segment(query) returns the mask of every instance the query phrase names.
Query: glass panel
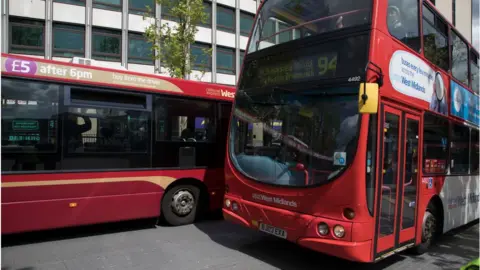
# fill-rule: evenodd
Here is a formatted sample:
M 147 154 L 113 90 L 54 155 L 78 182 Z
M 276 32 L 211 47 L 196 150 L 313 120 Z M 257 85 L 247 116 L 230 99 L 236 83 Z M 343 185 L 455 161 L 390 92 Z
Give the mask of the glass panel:
M 54 2 L 64 3 L 69 4 L 80 5 L 85 6 L 85 0 L 54 0 Z
M 196 57 L 195 58 L 193 68 L 204 69 L 205 69 L 210 72 L 211 68 L 211 56 L 204 52 L 208 49 L 211 48 L 207 45 L 199 44 L 198 43 L 191 46 L 191 50 L 192 56 Z
M 234 57 L 235 58 L 234 52 L 235 53 L 233 50 L 220 49 L 217 49 L 217 71 L 223 73 L 234 74 L 235 68 L 234 69 L 235 63 Z
M 248 36 L 252 28 L 254 17 L 253 15 L 249 15 L 244 13 L 241 13 L 240 20 L 240 31 L 242 35 Z
M 278 33 L 278 29 L 272 28 L 269 24 L 273 21 L 280 21 L 286 23 L 296 29 L 301 28 L 310 31 L 310 35 L 316 35 L 340 30 L 340 29 L 370 24 L 372 0 L 347 0 L 341 1 L 319 0 L 307 0 L 301 1 L 279 0 L 277 1 L 267 1 L 259 12 L 250 44 L 249 53 L 260 50 L 272 45 L 267 43 L 273 43 L 271 37 Z M 302 35 L 303 38 L 308 35 Z
M 452 50 L 452 75 L 461 82 L 468 86 L 469 81 L 468 76 L 468 48 L 466 43 L 461 39 L 453 32 L 451 32 L 452 42 L 453 43 Z
M 111 10 L 116 11 L 121 11 L 122 7 L 121 8 L 122 2 L 122 0 L 93 0 L 93 7 L 95 8 Z
M 471 136 L 471 156 L 470 163 L 471 165 L 470 170 L 471 174 L 478 174 L 479 172 L 479 162 L 480 154 L 479 135 L 479 131 L 475 129 L 472 129 Z
M 480 76 L 478 58 L 479 57 L 472 53 L 470 59 L 472 60 L 470 61 L 471 75 L 471 87 L 474 92 L 478 94 L 480 93 Z
M 461 126 L 453 123 L 453 125 L 451 136 L 450 151 L 451 151 L 450 156 L 451 160 L 450 161 L 451 173 L 458 174 L 467 174 L 469 170 L 469 140 L 470 134 L 468 126 Z
M 402 221 L 402 229 L 406 229 L 415 226 L 415 216 L 417 201 L 416 201 L 418 174 L 418 157 L 419 127 L 419 123 L 417 120 L 409 119 L 407 121 L 405 159 L 405 172 L 403 184 L 404 184 L 403 210 Z
M 217 9 L 217 27 L 223 30 L 230 31 L 234 31 L 235 29 L 235 20 L 234 11 L 231 9 L 226 8 L 218 6 Z
M 434 64 L 445 70 L 449 70 L 449 52 L 448 45 L 446 28 L 444 24 L 436 18 L 432 21 L 429 14 L 431 13 L 428 9 L 424 7 L 424 14 L 423 25 L 424 47 L 424 54 L 426 58 L 430 60 Z
M 212 8 L 211 3 L 207 2 L 205 2 L 203 3 L 204 7 L 204 11 L 207 16 L 205 23 L 200 22 L 200 25 L 209 26 L 211 26 L 212 22 Z
M 51 156 L 46 157 L 46 153 L 56 154 L 58 145 L 58 97 L 60 88 L 59 85 L 48 83 L 41 83 L 30 81 L 24 81 L 2 78 L 1 82 L 2 90 L 2 109 L 1 113 L 2 125 L 2 171 L 51 170 L 56 168 L 58 160 Z
M 129 34 L 129 48 L 128 63 L 135 63 L 153 65 L 153 60 L 151 48 L 151 44 L 145 40 L 142 35 L 137 35 Z
M 121 57 L 120 52 L 121 44 L 121 40 L 120 35 L 105 34 L 98 32 L 93 32 L 93 58 L 95 59 L 111 61 L 119 61 Z
M 447 167 L 446 163 L 448 156 L 448 148 L 447 150 L 448 143 L 449 125 L 447 120 L 436 116 L 431 114 L 425 114 L 424 119 L 423 154 L 423 169 L 425 173 L 445 173 Z
M 399 140 L 398 136 L 399 132 L 399 117 L 400 116 L 386 112 L 385 114 L 383 156 L 383 174 L 381 187 L 382 191 L 379 227 L 379 231 L 380 237 L 390 235 L 394 233 L 395 213 L 397 198 L 397 185 L 398 163 L 398 158 Z
M 44 54 L 44 42 L 43 38 L 44 34 L 44 29 L 43 25 L 37 24 L 19 24 L 12 22 L 11 25 L 11 46 L 10 51 L 13 53 L 25 53 L 30 54 L 29 51 L 33 54 Z
M 153 0 L 135 0 L 133 1 L 129 1 L 129 5 L 130 9 L 134 9 L 142 11 L 146 11 L 148 9 L 145 7 L 149 6 L 153 11 L 154 13 L 155 7 L 155 1 Z
M 279 31 L 280 31 L 284 30 L 286 31 L 279 34 L 279 41 L 280 43 L 284 43 L 290 41 L 292 38 L 292 31 L 294 30 L 285 30 L 287 29 L 291 27 L 287 24 L 280 22 L 279 23 Z
M 420 48 L 419 21 L 418 16 L 418 0 L 389 0 L 388 4 L 389 4 L 387 16 L 387 21 L 389 30 L 391 35 L 397 38 L 407 45 L 413 49 L 418 51 Z
M 83 27 L 78 27 L 66 25 L 54 25 L 53 34 L 53 50 L 55 56 L 66 57 L 71 57 L 76 56 L 83 57 L 85 49 L 85 31 Z

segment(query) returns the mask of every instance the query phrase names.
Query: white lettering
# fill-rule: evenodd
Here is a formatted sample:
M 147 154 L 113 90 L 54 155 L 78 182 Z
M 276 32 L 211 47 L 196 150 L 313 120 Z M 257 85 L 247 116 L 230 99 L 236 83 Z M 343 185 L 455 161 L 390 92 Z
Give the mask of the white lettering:
M 278 204 L 288 206 L 297 208 L 296 207 L 298 206 L 296 202 L 292 200 L 292 201 L 285 200 L 284 198 L 272 197 L 262 194 L 253 193 L 252 196 L 253 199 L 264 201 L 266 202 Z
M 235 93 L 233 92 L 221 90 L 221 95 L 224 97 L 233 98 L 235 97 Z
M 17 72 L 25 73 L 29 73 L 30 71 L 29 62 L 24 61 L 20 60 L 14 60 L 12 64 L 12 71 Z M 20 67 L 20 69 L 16 69 L 19 67 Z
M 91 73 L 92 72 L 79 70 L 72 68 L 69 73 L 70 77 L 72 77 L 78 79 L 93 79 L 93 74 Z

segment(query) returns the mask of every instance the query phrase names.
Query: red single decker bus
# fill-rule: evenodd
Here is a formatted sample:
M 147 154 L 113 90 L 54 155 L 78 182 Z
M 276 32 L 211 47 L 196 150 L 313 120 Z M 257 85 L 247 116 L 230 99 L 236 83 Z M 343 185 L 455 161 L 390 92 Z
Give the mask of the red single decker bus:
M 447 22 L 429 1 L 411 0 L 317 0 L 313 1 L 265 0 L 258 10 L 238 84 L 228 138 L 226 169 L 226 190 L 223 214 L 230 221 L 283 238 L 314 250 L 353 261 L 374 262 L 406 249 L 420 253 L 425 252 L 436 236 L 479 218 L 479 55 L 454 27 Z
M 12 55 L 2 54 L 2 226 L 2 234 L 152 217 L 161 215 L 171 226 L 192 223 L 199 214 L 216 210 L 221 211 L 224 191 L 224 165 L 226 138 L 235 89 L 231 87 L 117 70 Z

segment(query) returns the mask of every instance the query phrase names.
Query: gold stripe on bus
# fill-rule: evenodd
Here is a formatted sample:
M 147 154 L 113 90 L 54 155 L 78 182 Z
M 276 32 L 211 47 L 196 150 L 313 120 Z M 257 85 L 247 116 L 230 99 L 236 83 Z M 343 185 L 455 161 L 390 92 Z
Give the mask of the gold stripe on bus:
M 146 177 L 128 177 L 106 178 L 97 178 L 79 179 L 57 180 L 32 181 L 12 182 L 2 182 L 2 188 L 21 187 L 51 186 L 64 185 L 86 184 L 101 183 L 109 183 L 132 182 L 148 182 L 156 185 L 166 189 L 170 184 L 176 180 L 175 178 L 164 176 L 150 176 Z
M 86 67 L 71 66 L 57 63 L 47 63 L 34 60 L 26 60 L 12 56 L 8 57 L 2 56 L 2 72 L 12 72 L 20 74 L 24 73 L 37 76 L 45 76 L 57 79 L 63 79 L 79 81 L 79 82 L 98 83 L 113 85 L 120 85 L 130 87 L 148 88 L 179 93 L 183 93 L 183 91 L 177 86 L 171 82 L 159 77 L 150 77 L 137 74 L 126 73 L 122 72 L 100 70 Z

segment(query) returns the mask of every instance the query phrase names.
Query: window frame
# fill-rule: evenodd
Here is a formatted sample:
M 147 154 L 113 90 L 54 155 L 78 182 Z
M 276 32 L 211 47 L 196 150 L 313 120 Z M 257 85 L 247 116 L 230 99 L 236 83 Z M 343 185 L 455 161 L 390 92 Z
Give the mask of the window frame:
M 9 53 L 14 53 L 11 49 L 16 48 L 27 50 L 33 50 L 28 53 L 34 55 L 45 55 L 46 42 L 45 37 L 45 32 L 46 28 L 45 23 L 39 20 L 29 20 L 33 23 L 29 23 L 25 20 L 21 18 L 15 17 L 9 17 L 9 31 L 8 36 L 9 34 L 8 49 Z M 25 45 L 17 45 L 12 43 L 13 39 L 12 36 L 13 32 L 12 26 L 30 27 L 42 29 L 42 39 L 43 43 L 41 47 Z M 33 53 L 31 52 L 38 52 L 39 53 Z
M 232 49 L 224 47 L 218 46 L 217 44 L 216 57 L 216 72 L 222 74 L 235 75 L 236 69 L 236 60 L 237 62 L 236 55 L 236 49 Z M 219 59 L 218 55 L 220 51 L 220 53 L 231 54 L 233 57 L 233 61 L 231 70 L 230 68 L 221 67 L 219 64 Z
M 449 39 L 450 63 L 450 72 L 449 72 L 452 78 L 453 79 L 460 84 L 468 88 L 470 84 L 470 72 L 471 74 L 470 66 L 470 60 L 469 45 L 462 36 L 456 29 L 452 28 L 450 28 L 449 35 Z M 466 48 L 467 57 L 466 62 L 467 60 L 467 82 L 462 81 L 455 76 L 453 72 L 454 64 L 453 58 L 454 48 L 454 36 L 459 39 Z
M 128 47 L 129 45 L 128 52 L 127 63 L 148 65 L 147 64 L 147 60 L 152 62 L 149 65 L 154 65 L 155 61 L 155 59 L 153 59 L 153 54 L 152 57 L 144 57 L 132 56 L 130 53 L 130 40 L 133 40 L 131 39 L 146 41 L 144 42 L 149 43 L 143 35 L 142 33 L 134 32 L 128 32 Z M 155 53 L 151 51 L 150 49 L 151 53 Z M 144 62 L 141 61 L 144 60 Z
M 249 13 L 242 11 L 240 11 L 240 35 L 245 37 L 249 37 L 250 33 L 251 32 L 253 27 L 255 23 L 255 15 L 253 15 Z M 242 25 L 241 22 L 242 18 L 247 18 L 245 17 L 251 18 L 252 24 L 251 28 L 248 31 L 248 32 L 243 31 L 241 25 Z
M 196 61 L 193 61 L 192 66 L 192 70 L 204 69 L 205 71 L 210 72 L 211 72 L 213 68 L 212 67 L 213 62 L 212 61 L 212 57 L 211 55 L 206 57 L 208 57 L 208 63 L 206 64 L 197 64 Z M 193 47 L 198 48 L 202 49 L 202 50 L 206 48 L 211 49 L 212 47 L 212 45 L 210 44 L 198 42 L 194 42 L 190 47 L 190 52 L 191 54 Z
M 123 0 L 118 0 L 120 1 L 120 5 L 107 3 L 102 3 L 101 0 L 92 0 L 92 7 L 94 8 L 113 11 L 120 12 L 122 12 L 123 2 Z
M 150 13 L 148 13 L 148 11 L 146 7 L 143 9 L 133 7 L 132 8 L 131 3 L 136 0 L 131 0 L 129 1 L 128 12 L 129 14 L 138 15 L 143 16 L 141 15 L 147 14 L 147 13 L 151 15 L 155 14 L 155 10 L 156 2 L 155 0 L 150 0 L 152 3 L 151 9 L 152 7 L 152 9 Z M 123 3 L 123 0 L 122 1 Z
M 86 48 L 85 39 L 86 31 L 84 26 L 83 30 L 77 29 L 68 28 L 68 25 L 69 26 L 78 27 L 83 27 L 80 25 L 71 24 L 63 23 L 58 23 L 54 22 L 52 28 L 52 56 L 57 57 L 67 57 L 63 55 L 58 55 L 55 53 L 61 53 L 70 52 L 74 54 L 76 53 L 84 55 L 80 57 L 85 57 L 85 46 Z M 83 39 L 84 43 L 83 46 L 83 50 L 63 49 L 55 49 L 55 43 L 54 45 L 55 40 L 54 38 L 55 34 L 55 30 L 56 28 L 70 31 L 80 33 L 83 35 Z M 67 26 L 67 27 L 62 28 L 62 26 Z
M 121 30 L 116 30 L 106 28 L 94 27 L 92 29 L 92 58 L 96 60 L 102 61 L 113 62 L 117 62 L 122 61 L 122 35 Z M 118 55 L 116 54 L 113 53 L 95 52 L 95 47 L 93 46 L 94 42 L 94 36 L 96 35 L 100 35 L 114 37 L 118 37 L 119 41 L 119 51 Z M 116 60 L 96 59 L 95 56 L 99 56 L 114 57 L 116 58 L 118 56 L 118 61 Z M 109 31 L 114 32 L 118 31 L 118 34 L 110 33 L 107 32 Z
M 217 23 L 216 28 L 217 26 L 217 32 L 218 30 L 231 33 L 235 33 L 236 29 L 236 17 L 235 10 L 232 8 L 226 6 L 220 5 L 217 4 L 216 17 L 217 15 Z M 231 27 L 220 24 L 219 23 L 218 17 L 220 13 L 219 10 L 222 10 L 227 13 L 231 13 L 232 15 L 232 21 L 233 27 Z

